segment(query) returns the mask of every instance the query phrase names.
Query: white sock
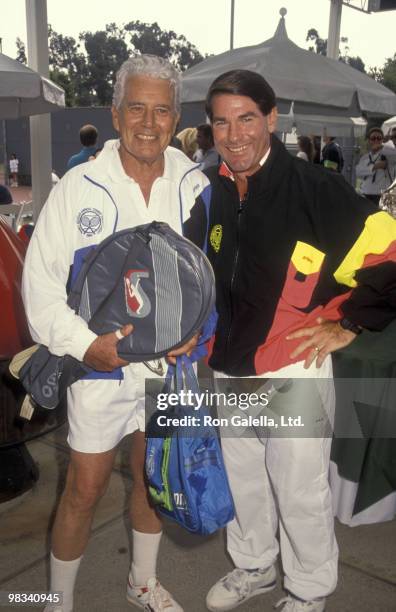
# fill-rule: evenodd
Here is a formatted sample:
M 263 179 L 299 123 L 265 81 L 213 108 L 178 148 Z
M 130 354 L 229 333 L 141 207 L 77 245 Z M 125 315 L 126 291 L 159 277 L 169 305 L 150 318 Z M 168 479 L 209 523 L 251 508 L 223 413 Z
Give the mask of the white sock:
M 62 612 L 72 612 L 73 608 L 73 599 L 74 587 L 77 574 L 82 557 L 69 561 L 57 560 L 51 551 L 50 561 L 51 579 L 50 592 L 58 591 L 63 593 L 63 603 L 61 608 Z
M 158 553 L 162 532 L 152 534 L 139 532 L 132 529 L 133 539 L 133 549 L 131 569 L 130 574 L 131 580 L 134 586 L 143 586 L 147 584 L 148 579 L 156 576 L 156 566 Z

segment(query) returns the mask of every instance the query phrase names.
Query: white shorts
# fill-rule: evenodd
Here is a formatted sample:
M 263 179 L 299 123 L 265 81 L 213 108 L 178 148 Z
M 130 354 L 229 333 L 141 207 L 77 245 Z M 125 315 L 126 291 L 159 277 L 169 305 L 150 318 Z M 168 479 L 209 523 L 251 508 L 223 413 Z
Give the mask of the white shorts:
M 67 391 L 69 429 L 68 442 L 72 450 L 88 453 L 101 453 L 112 449 L 121 441 L 123 437 L 137 430 L 145 431 L 145 378 L 162 378 L 151 371 L 142 363 L 135 363 L 123 368 L 124 380 L 103 379 L 95 380 L 80 380 L 73 384 Z M 164 373 L 167 367 L 163 359 Z

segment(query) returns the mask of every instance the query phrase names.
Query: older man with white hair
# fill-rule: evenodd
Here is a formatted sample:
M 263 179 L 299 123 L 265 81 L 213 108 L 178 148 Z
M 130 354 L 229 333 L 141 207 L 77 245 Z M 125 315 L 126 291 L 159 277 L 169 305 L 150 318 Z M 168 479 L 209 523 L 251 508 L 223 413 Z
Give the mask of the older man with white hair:
M 130 464 L 133 480 L 130 514 L 133 534 L 133 555 L 127 590 L 127 600 L 141 608 L 154 611 L 181 612 L 182 608 L 156 579 L 156 563 L 161 535 L 161 522 L 150 504 L 144 480 L 144 378 L 153 374 L 143 363 L 129 364 L 117 356 L 118 336 L 114 332 L 97 337 L 67 304 L 67 292 L 87 252 L 113 232 L 157 220 L 165 222 L 180 233 L 197 196 L 205 187 L 207 180 L 181 151 L 168 147 L 178 121 L 180 108 L 180 76 L 171 64 L 156 56 L 142 55 L 128 60 L 120 67 L 115 85 L 112 111 L 113 123 L 120 139 L 106 142 L 98 159 L 72 168 L 52 191 L 38 221 L 26 258 L 23 281 L 24 301 L 33 338 L 57 355 L 71 355 L 95 370 L 92 375 L 73 384 L 68 393 L 69 442 L 71 453 L 65 488 L 57 512 L 52 535 L 51 570 L 51 591 L 63 591 L 63 607 L 47 606 L 46 610 L 72 611 L 75 579 L 89 536 L 95 509 L 109 482 L 118 443 L 126 434 L 132 434 Z M 132 325 L 127 325 L 120 331 L 123 336 L 132 333 Z M 177 352 L 190 350 L 192 342 Z M 161 375 L 161 363 L 156 365 L 157 375 Z

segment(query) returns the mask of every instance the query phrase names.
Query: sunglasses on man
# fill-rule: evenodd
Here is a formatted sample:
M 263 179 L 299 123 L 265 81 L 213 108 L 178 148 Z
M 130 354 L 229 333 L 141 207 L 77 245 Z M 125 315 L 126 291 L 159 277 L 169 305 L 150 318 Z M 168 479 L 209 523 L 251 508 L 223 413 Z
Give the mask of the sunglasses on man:
M 377 136 L 372 136 L 368 139 L 371 141 L 382 141 L 383 139 L 383 137 L 379 135 Z

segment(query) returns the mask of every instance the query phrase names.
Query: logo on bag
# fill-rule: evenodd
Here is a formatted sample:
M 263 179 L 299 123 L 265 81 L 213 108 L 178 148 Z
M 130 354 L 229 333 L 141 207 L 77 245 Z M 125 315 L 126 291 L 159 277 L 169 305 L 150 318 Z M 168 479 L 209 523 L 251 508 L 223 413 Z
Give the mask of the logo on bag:
M 175 507 L 179 510 L 186 511 L 187 507 L 186 499 L 184 493 L 180 492 L 175 492 L 173 495 Z
M 216 253 L 219 253 L 222 237 L 222 233 L 223 229 L 221 225 L 215 225 L 212 229 L 210 235 L 210 243 Z
M 78 214 L 77 221 L 78 228 L 82 235 L 88 238 L 92 237 L 92 236 L 101 232 L 103 228 L 103 217 L 102 213 L 98 210 L 94 208 L 85 208 Z
M 151 312 L 151 304 L 149 298 L 142 288 L 140 282 L 142 278 L 148 278 L 150 273 L 146 270 L 136 270 L 132 269 L 127 271 L 124 277 L 126 304 L 128 314 L 133 317 L 142 318 L 146 317 Z
M 55 392 L 57 388 L 57 386 L 58 378 L 57 373 L 53 373 L 47 378 L 45 382 L 46 384 L 43 385 L 41 389 L 42 395 L 47 399 L 51 398 Z

